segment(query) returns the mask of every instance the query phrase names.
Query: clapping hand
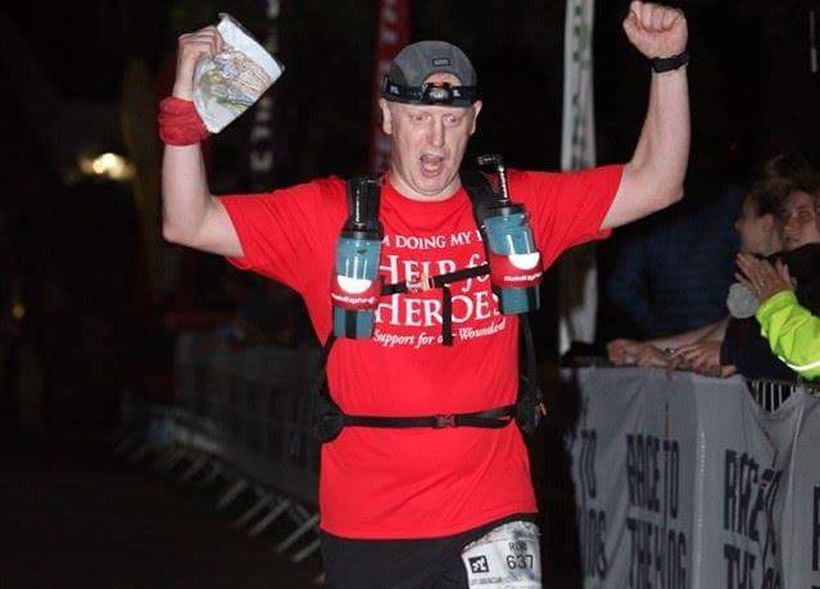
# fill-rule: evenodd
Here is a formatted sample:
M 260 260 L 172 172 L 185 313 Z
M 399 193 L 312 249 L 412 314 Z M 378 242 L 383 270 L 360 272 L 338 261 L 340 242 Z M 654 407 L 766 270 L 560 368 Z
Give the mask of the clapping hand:
M 793 289 L 792 283 L 788 268 L 782 261 L 778 260 L 774 266 L 768 261 L 759 259 L 749 254 L 742 253 L 737 256 L 738 264 L 742 272 L 735 274 L 736 278 L 750 289 L 761 303 L 782 291 Z

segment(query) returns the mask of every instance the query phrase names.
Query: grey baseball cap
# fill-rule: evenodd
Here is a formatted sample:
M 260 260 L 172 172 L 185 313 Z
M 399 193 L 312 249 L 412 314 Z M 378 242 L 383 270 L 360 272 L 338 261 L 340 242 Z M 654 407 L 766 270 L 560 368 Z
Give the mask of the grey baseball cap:
M 432 103 L 470 104 L 477 99 L 477 77 L 474 67 L 464 52 L 455 45 L 443 41 L 429 40 L 411 44 L 402 49 L 393 60 L 384 81 L 382 88 L 383 96 L 389 100 L 413 103 L 430 103 L 425 94 L 411 91 L 420 88 L 428 77 L 435 73 L 443 72 L 452 74 L 459 79 L 461 86 L 453 86 L 454 90 L 447 100 L 439 100 L 434 97 Z

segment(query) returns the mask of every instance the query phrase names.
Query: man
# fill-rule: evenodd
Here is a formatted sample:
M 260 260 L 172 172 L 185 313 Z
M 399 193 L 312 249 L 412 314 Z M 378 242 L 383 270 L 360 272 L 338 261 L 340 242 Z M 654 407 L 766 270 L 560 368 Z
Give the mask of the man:
M 320 487 L 324 564 L 328 587 L 460 587 L 518 576 L 517 587 L 540 587 L 537 532 L 531 521 L 536 510 L 525 445 L 515 425 L 493 429 L 462 427 L 399 429 L 350 426 L 322 448 Z M 477 234 L 471 205 L 458 173 L 483 103 L 469 92 L 477 78 L 468 58 L 457 47 L 441 42 L 422 42 L 405 48 L 392 63 L 380 104 L 383 130 L 393 140 L 390 167 L 382 182 L 379 218 L 385 230 L 380 269 L 385 282 L 417 281 L 428 272 L 439 274 L 483 264 L 485 253 Z M 372 340 L 338 339 L 328 359 L 327 373 L 331 397 L 346 413 L 381 416 L 454 415 L 513 403 L 518 389 L 517 317 L 500 315 L 486 275 L 453 283 L 450 314 L 454 329 L 453 346 L 441 345 L 442 292 L 430 290 L 381 297 Z M 196 60 L 219 49 L 221 40 L 210 27 L 180 38 L 178 72 L 173 94 L 177 101 L 164 109 L 166 136 L 179 144 L 166 147 L 163 166 L 164 235 L 169 240 L 228 257 L 234 263 L 285 283 L 304 296 L 317 335 L 324 342 L 331 329 L 330 287 L 334 265 L 334 246 L 347 214 L 344 183 L 334 177 L 259 196 L 214 197 L 209 193 L 201 154 L 184 100 L 192 98 L 191 80 Z M 635 154 L 629 164 L 572 174 L 509 171 L 510 198 L 526 207 L 543 266 L 549 266 L 566 247 L 608 235 L 610 230 L 670 205 L 681 197 L 689 146 L 689 113 L 686 68 L 687 24 L 681 11 L 634 1 L 623 26 L 631 42 L 654 63 L 648 114 Z M 475 540 L 486 550 L 478 556 L 464 550 Z M 520 558 L 521 566 L 513 570 L 504 557 Z M 520 552 L 508 554 L 511 542 Z

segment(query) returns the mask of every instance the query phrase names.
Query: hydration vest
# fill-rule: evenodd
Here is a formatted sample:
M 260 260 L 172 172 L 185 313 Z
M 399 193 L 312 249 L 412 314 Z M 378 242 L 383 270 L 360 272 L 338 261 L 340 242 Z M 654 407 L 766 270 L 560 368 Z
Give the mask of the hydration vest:
M 347 427 L 400 428 L 422 427 L 439 429 L 449 427 L 503 428 L 515 422 L 524 434 L 533 434 L 546 412 L 536 380 L 535 352 L 532 331 L 527 314 L 519 314 L 519 322 L 524 341 L 525 359 L 525 373 L 520 376 L 516 403 L 469 413 L 444 414 L 421 416 L 390 416 L 352 415 L 344 413 L 331 397 L 326 376 L 326 365 L 336 338 L 332 330 L 321 351 L 312 382 L 307 390 L 306 403 L 300 409 L 313 412 L 313 435 L 322 443 L 332 441 Z M 403 282 L 390 284 L 381 283 L 380 296 L 397 295 L 436 288 L 442 290 L 442 345 L 453 346 L 452 321 L 452 297 L 450 285 L 467 279 L 490 275 L 490 264 L 486 261 L 482 265 L 433 276 L 426 279 L 425 284 Z M 475 220 L 484 242 L 486 259 L 490 260 L 483 224 L 488 208 L 497 198 L 489 179 L 479 171 L 461 171 L 460 179 L 471 201 Z M 375 193 L 361 206 L 369 223 L 378 226 L 379 194 Z M 347 182 L 348 213 L 353 214 L 353 188 L 357 178 Z

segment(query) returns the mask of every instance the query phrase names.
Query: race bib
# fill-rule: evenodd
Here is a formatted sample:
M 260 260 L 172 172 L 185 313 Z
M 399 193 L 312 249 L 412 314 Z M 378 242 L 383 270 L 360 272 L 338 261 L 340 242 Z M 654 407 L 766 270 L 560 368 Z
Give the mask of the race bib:
M 537 526 L 533 522 L 513 521 L 495 528 L 481 538 L 467 546 L 462 553 L 462 559 L 466 568 L 469 587 L 515 589 L 541 589 L 541 572 L 539 534 Z

